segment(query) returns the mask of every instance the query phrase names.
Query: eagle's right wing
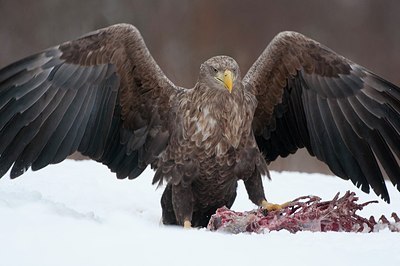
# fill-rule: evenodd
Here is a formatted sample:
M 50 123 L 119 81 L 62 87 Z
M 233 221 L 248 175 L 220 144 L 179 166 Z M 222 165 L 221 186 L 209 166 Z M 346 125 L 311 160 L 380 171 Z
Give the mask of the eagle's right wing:
M 0 178 L 12 165 L 11 178 L 17 177 L 30 167 L 35 171 L 49 164 L 61 162 L 69 155 L 76 151 L 105 164 L 120 178 L 136 178 L 167 145 L 169 134 L 167 123 L 171 103 L 178 90 L 167 78 L 160 69 L 150 54 L 139 32 L 135 27 L 125 24 L 119 24 L 87 34 L 76 40 L 70 41 L 14 63 L 0 70 Z

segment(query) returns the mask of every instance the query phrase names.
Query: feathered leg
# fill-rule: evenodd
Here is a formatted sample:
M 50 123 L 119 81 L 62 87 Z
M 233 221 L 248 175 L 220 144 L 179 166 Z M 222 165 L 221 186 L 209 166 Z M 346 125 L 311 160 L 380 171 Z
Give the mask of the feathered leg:
M 191 223 L 193 212 L 193 206 L 194 202 L 192 190 L 191 185 L 183 185 L 181 183 L 177 185 L 172 185 L 172 202 L 175 213 L 176 219 L 179 225 L 183 225 L 186 229 L 191 227 Z
M 162 218 L 163 224 L 168 225 L 181 225 L 187 228 L 191 228 L 191 223 L 193 212 L 193 197 L 191 187 L 185 187 L 181 185 L 173 185 L 169 183 L 164 191 L 161 199 L 162 213 Z

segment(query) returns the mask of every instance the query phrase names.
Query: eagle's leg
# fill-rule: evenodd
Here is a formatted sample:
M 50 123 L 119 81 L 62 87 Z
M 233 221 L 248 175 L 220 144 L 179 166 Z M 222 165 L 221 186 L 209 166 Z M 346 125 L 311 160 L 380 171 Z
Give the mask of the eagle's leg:
M 190 186 L 185 186 L 181 184 L 176 185 L 168 184 L 163 194 L 161 199 L 162 213 L 162 220 L 164 224 L 171 225 L 176 224 L 184 226 L 186 228 L 190 228 L 193 212 L 193 194 Z
M 172 203 L 174 210 L 176 218 L 178 224 L 183 226 L 186 228 L 190 228 L 192 219 L 194 201 L 192 189 L 191 185 L 187 184 L 183 184 L 182 182 L 177 185 L 172 185 Z
M 274 204 L 267 201 L 264 192 L 261 176 L 259 172 L 255 171 L 252 176 L 251 175 L 248 179 L 244 180 L 245 187 L 249 196 L 249 199 L 255 204 L 259 206 L 268 211 L 274 211 L 282 209 L 286 207 L 288 203 L 280 204 Z

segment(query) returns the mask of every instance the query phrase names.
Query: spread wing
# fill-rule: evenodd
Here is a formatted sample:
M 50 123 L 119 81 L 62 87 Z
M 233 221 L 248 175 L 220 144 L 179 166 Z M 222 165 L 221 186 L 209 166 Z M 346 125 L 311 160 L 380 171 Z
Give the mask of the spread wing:
M 300 34 L 292 32 L 285 32 L 276 36 L 245 76 L 244 82 L 253 92 L 257 96 L 258 104 L 254 115 L 253 128 L 259 146 L 268 161 L 275 160 L 279 155 L 284 157 L 302 147 L 306 147 L 310 154 L 325 162 L 335 174 L 345 179 L 349 179 L 367 193 L 370 187 L 385 200 L 389 202 L 389 197 L 382 173 L 386 172 L 393 184 L 400 190 L 400 88 L 341 56 L 320 44 Z
M 49 164 L 60 162 L 73 152 L 77 151 L 107 165 L 120 178 L 136 178 L 144 169 L 166 147 L 169 135 L 167 123 L 170 104 L 178 89 L 167 79 L 150 54 L 139 32 L 135 27 L 125 24 L 119 24 L 90 33 L 78 39 L 62 44 L 21 60 L 0 70 L 0 178 L 12 167 L 11 178 L 17 177 L 30 167 L 35 171 Z

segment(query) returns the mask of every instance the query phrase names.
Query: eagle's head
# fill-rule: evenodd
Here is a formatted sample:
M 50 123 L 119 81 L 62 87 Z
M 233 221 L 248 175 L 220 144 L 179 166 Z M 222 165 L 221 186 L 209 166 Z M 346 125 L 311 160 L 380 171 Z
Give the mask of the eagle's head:
M 205 85 L 210 88 L 222 90 L 227 91 L 230 93 L 237 88 L 239 88 L 238 84 L 240 84 L 241 80 L 239 67 L 237 63 L 233 58 L 226 56 L 216 56 L 211 58 L 206 61 L 201 65 L 200 70 L 199 78 L 198 82 Z

